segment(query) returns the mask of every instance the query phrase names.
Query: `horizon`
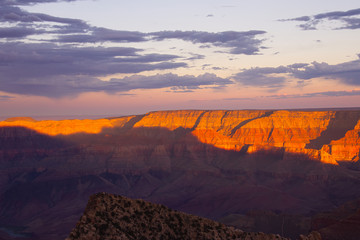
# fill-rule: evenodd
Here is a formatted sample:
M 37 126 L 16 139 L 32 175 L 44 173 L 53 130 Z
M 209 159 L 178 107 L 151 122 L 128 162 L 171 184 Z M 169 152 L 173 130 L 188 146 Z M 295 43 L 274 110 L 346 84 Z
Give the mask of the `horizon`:
M 315 111 L 360 111 L 360 107 L 345 107 L 343 108 L 305 108 L 283 109 L 275 109 L 277 108 L 269 109 L 177 109 L 157 110 L 140 113 L 134 114 L 126 114 L 122 115 L 118 114 L 101 114 L 87 115 L 83 114 L 73 115 L 26 115 L 28 116 L 20 115 L 0 115 L 0 121 L 5 121 L 11 118 L 31 118 L 36 121 L 50 121 L 73 120 L 83 120 L 90 119 L 88 120 L 106 119 L 119 118 L 131 116 L 145 115 L 150 113 L 157 112 L 185 111 L 301 111 L 299 112 Z
M 358 42 L 360 35 L 360 6 L 356 0 L 334 1 L 319 0 L 315 3 L 309 0 L 294 3 L 283 0 L 272 2 L 226 0 L 168 2 L 164 0 L 127 2 L 112 0 L 36 0 L 24 1 L 17 0 L 0 2 L 0 73 L 0 97 L 1 119 L 7 116 L 39 116 L 43 117 L 136 115 L 154 111 L 189 109 L 319 109 L 360 108 L 360 48 Z

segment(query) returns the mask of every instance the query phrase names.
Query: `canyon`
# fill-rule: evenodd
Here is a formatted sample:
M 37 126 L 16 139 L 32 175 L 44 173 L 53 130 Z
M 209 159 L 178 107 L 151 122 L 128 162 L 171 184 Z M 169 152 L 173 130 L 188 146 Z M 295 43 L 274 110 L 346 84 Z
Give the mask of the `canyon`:
M 163 204 L 174 209 L 212 219 L 247 231 L 272 233 L 291 238 L 317 230 L 322 234 L 323 239 L 331 239 L 332 232 L 347 232 L 360 227 L 356 213 L 360 207 L 353 203 L 351 208 L 340 208 L 360 199 L 360 111 L 353 110 L 315 111 L 256 110 L 230 111 L 183 110 L 152 112 L 142 115 L 92 120 L 37 121 L 30 118 L 13 118 L 0 122 L 0 237 L 4 239 L 65 239 L 82 214 L 90 195 L 99 192 L 107 192 Z M 345 219 L 351 219 L 351 223 L 345 227 L 338 223 Z M 347 234 L 347 239 L 355 239 L 356 235 Z M 340 209 L 347 209 L 344 213 L 339 213 Z

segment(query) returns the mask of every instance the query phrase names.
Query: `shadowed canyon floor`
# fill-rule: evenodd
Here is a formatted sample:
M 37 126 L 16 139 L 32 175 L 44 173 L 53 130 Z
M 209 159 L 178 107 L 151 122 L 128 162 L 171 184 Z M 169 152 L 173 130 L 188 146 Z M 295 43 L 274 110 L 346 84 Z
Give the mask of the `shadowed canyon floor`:
M 360 198 L 360 168 L 359 164 L 360 142 L 360 111 L 170 111 L 149 113 L 145 115 L 93 120 L 36 121 L 29 119 L 12 119 L 0 123 L 0 237 L 4 239 L 19 237 L 37 239 L 65 239 L 81 215 L 90 195 L 99 192 L 107 192 L 163 204 L 174 209 L 220 221 L 246 231 L 276 233 L 286 237 L 296 238 L 300 234 L 307 234 L 312 230 L 324 229 L 335 223 L 327 219 L 347 219 L 352 214 L 324 214 L 322 218 L 317 217 L 323 212 L 333 211 L 346 203 Z M 323 239 L 331 239 L 330 231 L 323 230 Z M 344 228 L 340 223 L 336 229 Z M 359 208 L 354 207 L 354 215 Z

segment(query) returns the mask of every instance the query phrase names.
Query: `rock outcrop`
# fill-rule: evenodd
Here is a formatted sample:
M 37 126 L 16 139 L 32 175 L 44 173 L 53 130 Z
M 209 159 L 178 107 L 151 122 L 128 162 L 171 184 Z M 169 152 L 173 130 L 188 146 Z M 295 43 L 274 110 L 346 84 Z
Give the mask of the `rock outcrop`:
M 258 240 L 284 240 L 288 239 L 274 234 L 269 234 L 250 232 L 245 232 L 208 219 L 172 210 L 162 205 L 152 203 L 141 200 L 135 200 L 120 196 L 103 193 L 99 193 L 91 196 L 83 215 L 66 240 L 85 240 L 108 239 L 119 240 L 142 239 L 157 239 L 186 240 L 199 239 L 210 240 L 219 239 Z M 307 236 L 301 236 L 300 240 L 321 240 L 320 234 L 314 232 Z

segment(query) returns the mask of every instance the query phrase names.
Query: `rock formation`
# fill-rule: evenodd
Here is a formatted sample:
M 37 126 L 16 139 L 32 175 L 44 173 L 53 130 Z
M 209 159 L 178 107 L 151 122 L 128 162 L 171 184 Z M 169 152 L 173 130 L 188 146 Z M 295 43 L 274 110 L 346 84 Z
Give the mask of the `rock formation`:
M 139 198 L 165 205 L 173 209 L 216 220 L 249 232 L 262 232 L 278 234 L 294 239 L 301 234 L 308 235 L 312 228 L 312 217 L 324 211 L 331 211 L 349 201 L 360 198 L 359 125 L 359 111 L 175 111 L 153 112 L 143 115 L 94 120 L 35 121 L 23 118 L 0 122 L 0 237 L 5 239 L 23 236 L 30 240 L 64 239 L 79 218 L 91 194 L 104 191 L 133 198 Z
M 119 240 L 142 239 L 162 239 L 181 240 L 204 239 L 212 240 L 216 239 L 261 240 L 284 240 L 288 239 L 274 234 L 269 234 L 249 232 L 245 232 L 208 219 L 172 210 L 162 205 L 155 204 L 141 200 L 134 200 L 124 197 L 103 193 L 99 193 L 91 196 L 83 215 L 66 240 L 84 240 L 107 239 Z M 321 240 L 320 234 L 314 232 L 307 236 L 301 236 L 301 240 Z
M 122 117 L 110 119 L 84 120 L 40 121 L 29 121 L 25 119 L 14 119 L 10 121 L 0 122 L 0 126 L 20 126 L 29 128 L 48 135 L 66 135 L 78 133 L 86 133 L 91 134 L 100 133 L 104 128 L 123 127 L 161 127 L 171 130 L 183 129 L 190 132 L 202 142 L 223 149 L 241 151 L 251 153 L 261 150 L 278 149 L 285 150 L 284 158 L 288 157 L 287 153 L 303 153 L 314 159 L 320 160 L 325 163 L 338 164 L 338 161 L 345 161 L 354 162 L 359 159 L 360 151 L 360 111 L 343 110 L 333 111 L 267 111 L 263 110 L 243 111 L 192 111 L 167 111 L 151 112 L 145 115 Z

